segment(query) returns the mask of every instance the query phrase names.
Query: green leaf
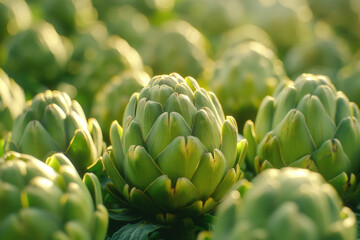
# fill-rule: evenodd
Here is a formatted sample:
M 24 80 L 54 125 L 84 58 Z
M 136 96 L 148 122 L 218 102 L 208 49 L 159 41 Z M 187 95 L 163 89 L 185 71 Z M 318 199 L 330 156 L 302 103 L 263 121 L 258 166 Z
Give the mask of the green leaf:
M 139 223 L 132 224 L 128 224 L 123 227 L 112 236 L 110 240 L 146 240 L 150 239 L 150 235 L 154 232 L 162 228 L 164 226 L 149 223 L 141 222 L 137 222 Z

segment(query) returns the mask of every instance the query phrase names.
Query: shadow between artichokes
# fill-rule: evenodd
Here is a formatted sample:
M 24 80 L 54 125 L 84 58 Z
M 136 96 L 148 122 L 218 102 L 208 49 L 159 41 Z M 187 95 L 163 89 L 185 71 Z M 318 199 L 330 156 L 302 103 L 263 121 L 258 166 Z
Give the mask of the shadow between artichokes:
M 52 239 L 64 239 L 73 240 L 77 239 L 88 240 L 102 240 L 105 238 L 108 224 L 108 213 L 102 202 L 99 182 L 94 174 L 90 173 L 86 173 L 82 181 L 76 170 L 70 161 L 65 155 L 58 153 L 53 155 L 47 159 L 46 163 L 29 155 L 13 152 L 9 152 L 5 154 L 4 158 L 0 158 L 0 203 L 2 207 L 0 213 L 0 239 L 35 239 L 39 240 Z
M 110 139 L 112 145 L 104 155 L 103 161 L 107 172 L 112 181 L 108 186 L 108 190 L 121 202 L 145 215 L 156 216 L 158 220 L 166 222 L 179 216 L 198 216 L 213 209 L 227 192 L 242 175 L 240 165 L 246 154 L 247 143 L 245 139 L 237 143 L 237 125 L 235 119 L 229 116 L 225 118 L 223 111 L 215 95 L 199 87 L 195 79 L 188 77 L 184 79 L 176 73 L 168 75 L 161 75 L 153 77 L 147 86 L 142 89 L 140 93 L 133 94 L 125 111 L 123 121 L 123 128 L 114 120 L 110 129 Z
M 279 86 L 272 97 L 268 96 L 262 102 L 254 124 L 251 120 L 245 124 L 243 133 L 249 144 L 247 156 L 247 163 L 256 173 L 268 168 L 281 168 L 287 166 L 305 168 L 319 172 L 327 181 L 333 185 L 346 202 L 353 199 L 359 185 L 356 182 L 356 177 L 359 173 L 360 167 L 360 136 L 359 109 L 357 105 L 349 101 L 343 93 L 336 90 L 328 77 L 322 75 L 302 74 L 293 82 L 285 83 Z
M 21 115 L 15 120 L 11 135 L 6 139 L 5 146 L 5 152 L 10 151 L 14 151 L 31 155 L 44 161 L 52 154 L 58 152 L 64 153 L 72 162 L 81 176 L 85 173 L 88 167 L 96 162 L 103 152 L 104 148 L 102 133 L 99 125 L 95 118 L 91 118 L 87 121 L 86 117 L 81 107 L 76 100 L 72 100 L 65 92 L 53 91 L 48 90 L 43 93 L 38 94 L 29 102 L 27 107 Z

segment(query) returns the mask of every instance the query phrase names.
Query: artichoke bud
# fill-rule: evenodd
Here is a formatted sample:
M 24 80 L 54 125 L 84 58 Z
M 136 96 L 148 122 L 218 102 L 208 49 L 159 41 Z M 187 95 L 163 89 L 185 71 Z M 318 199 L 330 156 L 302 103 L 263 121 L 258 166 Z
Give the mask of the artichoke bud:
M 84 174 L 86 170 L 102 153 L 103 146 L 102 135 L 99 126 L 94 119 L 87 121 L 83 112 L 79 104 L 71 99 L 67 94 L 63 92 L 46 90 L 44 93 L 37 94 L 29 103 L 25 110 L 18 118 L 13 128 L 12 135 L 6 146 L 7 151 L 12 149 L 22 153 L 30 154 L 44 161 L 53 153 L 60 152 L 67 154 L 80 173 Z
M 8 152 L 0 161 L 0 169 L 1 173 L 0 180 L 0 202 L 5 203 L 10 202 L 5 211 L 1 211 L 0 218 L 0 239 L 26 239 L 30 236 L 40 240 L 45 239 L 53 239 L 59 237 L 63 239 L 74 239 L 80 237 L 80 239 L 93 239 L 99 240 L 105 238 L 108 222 L 108 213 L 102 204 L 95 205 L 88 190 L 76 171 L 70 160 L 66 158 L 63 154 L 57 154 L 50 157 L 47 164 L 38 159 L 29 155 L 12 152 Z M 94 174 L 93 180 L 99 182 Z
M 333 187 L 324 180 L 320 174 L 312 172 L 306 169 L 290 168 L 284 168 L 280 170 L 276 169 L 268 169 L 263 172 L 254 178 L 251 185 L 246 192 L 241 194 L 237 189 L 229 194 L 218 208 L 220 210 L 215 214 L 218 218 L 214 225 L 213 240 L 228 239 L 248 239 L 294 239 L 298 240 L 305 239 L 356 239 L 356 218 L 354 213 L 349 208 L 344 207 L 340 198 Z
M 138 211 L 148 215 L 165 216 L 193 216 L 200 215 L 214 208 L 224 195 L 242 175 L 238 164 L 239 160 L 244 158 L 247 148 L 247 140 L 237 143 L 237 125 L 234 119 L 230 117 L 225 119 L 221 106 L 215 96 L 200 88 L 196 81 L 190 77 L 184 79 L 176 73 L 168 75 L 155 76 L 149 82 L 139 93 L 133 95 L 126 109 L 123 122 L 123 130 L 117 122 L 113 122 L 109 132 L 113 151 L 109 149 L 103 160 L 107 172 L 114 185 L 107 188 L 120 199 L 124 199 L 131 206 Z
M 321 173 L 328 182 L 336 184 L 336 188 L 344 199 L 351 201 L 348 196 L 355 196 L 350 192 L 355 189 L 350 182 L 346 183 L 343 175 L 357 175 L 360 168 L 360 150 L 357 146 L 360 142 L 360 135 L 359 110 L 357 106 L 350 102 L 342 92 L 338 92 L 327 76 L 303 74 L 292 83 L 282 84 L 273 96 L 265 98 L 262 103 L 254 125 L 249 121 L 244 128 L 244 135 L 250 144 L 247 158 L 250 164 L 260 171 L 266 166 L 280 168 L 287 166 L 305 168 Z M 351 181 L 348 176 L 347 181 Z M 339 184 L 344 184 L 341 188 Z

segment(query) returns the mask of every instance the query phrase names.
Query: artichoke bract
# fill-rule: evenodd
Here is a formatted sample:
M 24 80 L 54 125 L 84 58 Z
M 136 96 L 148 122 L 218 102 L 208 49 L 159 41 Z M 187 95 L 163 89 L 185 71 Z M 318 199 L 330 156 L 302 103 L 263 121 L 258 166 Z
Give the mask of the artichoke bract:
M 58 81 L 63 74 L 70 55 L 69 52 L 64 43 L 63 39 L 56 31 L 52 25 L 43 21 L 41 21 L 30 28 L 19 32 L 8 41 L 8 45 L 6 46 L 7 52 L 6 60 L 4 64 L 4 69 L 10 77 L 14 78 L 27 92 L 26 93 L 32 96 L 39 92 L 49 88 L 53 88 L 57 85 Z
M 237 123 L 231 116 L 225 118 L 221 107 L 215 95 L 199 87 L 195 79 L 188 77 L 184 79 L 176 73 L 168 75 L 161 75 L 153 77 L 147 86 L 139 93 L 135 93 L 131 98 L 124 114 L 123 128 L 114 120 L 110 130 L 110 138 L 112 145 L 105 154 L 103 159 L 106 170 L 113 183 L 107 187 L 123 203 L 146 215 L 155 215 L 158 220 L 167 221 L 182 216 L 198 216 L 213 209 L 226 193 L 242 175 L 241 171 L 239 166 L 245 157 L 247 144 L 245 139 L 237 143 Z
M 246 120 L 250 119 L 254 120 L 258 109 L 263 98 L 268 95 L 271 95 L 278 84 L 287 78 L 281 62 L 272 51 L 260 43 L 253 41 L 248 41 L 237 45 L 229 49 L 223 53 L 215 64 L 215 70 L 209 84 L 211 89 L 218 97 L 224 109 L 225 113 L 234 116 L 241 127 L 243 126 Z
M 343 206 L 341 200 L 332 186 L 326 183 L 320 174 L 305 169 L 291 168 L 285 168 L 281 170 L 275 169 L 268 169 L 256 177 L 253 181 L 251 186 L 241 194 L 236 190 L 232 191 L 219 207 L 217 214 L 218 218 L 214 225 L 214 233 L 211 239 L 216 240 L 251 240 L 255 239 L 268 240 L 304 240 L 302 239 L 311 240 L 330 239 L 337 240 L 356 240 L 356 218 L 354 213 L 348 208 Z
M 0 214 L 0 239 L 35 239 L 39 240 L 58 239 L 64 239 L 101 240 L 105 238 L 108 224 L 108 214 L 106 209 L 102 204 L 101 193 L 97 192 L 100 188 L 100 184 L 95 175 L 87 173 L 82 181 L 72 164 L 63 154 L 56 154 L 50 157 L 45 163 L 29 155 L 10 152 L 0 159 L 0 203 L 2 207 Z
M 102 154 L 104 148 L 102 134 L 100 127 L 96 119 L 91 118 L 87 121 L 84 113 L 77 101 L 71 99 L 66 93 L 48 90 L 35 96 L 31 101 L 25 111 L 16 119 L 10 138 L 6 141 L 5 151 L 14 151 L 31 155 L 44 161 L 52 154 L 58 152 L 62 152 L 67 155 L 81 175 L 85 173 L 87 168 L 96 161 L 98 157 Z
M 303 74 L 297 78 L 295 82 L 289 82 L 281 85 L 272 97 L 268 96 L 264 99 L 259 109 L 255 122 L 250 121 L 246 122 L 243 133 L 249 144 L 247 159 L 247 163 L 258 172 L 270 167 L 279 168 L 287 166 L 305 168 L 321 173 L 324 178 L 336 188 L 340 195 L 344 197 L 354 189 L 356 180 L 355 176 L 360 170 L 360 137 L 359 110 L 356 104 L 349 102 L 348 98 L 341 92 L 337 91 L 329 78 L 323 75 Z
M 3 138 L 7 132 L 11 131 L 15 120 L 17 116 L 21 114 L 26 105 L 25 101 L 25 97 L 23 89 L 12 79 L 10 79 L 6 73 L 0 68 L 0 138 Z

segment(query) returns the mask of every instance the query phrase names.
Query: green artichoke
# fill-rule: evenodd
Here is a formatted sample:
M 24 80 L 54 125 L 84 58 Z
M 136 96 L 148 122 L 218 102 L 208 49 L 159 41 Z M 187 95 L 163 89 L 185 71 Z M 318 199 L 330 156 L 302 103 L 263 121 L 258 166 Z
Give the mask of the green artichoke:
M 30 26 L 31 22 L 31 14 L 30 10 L 28 6 L 24 0 L 0 0 L 0 42 L 1 42 L 8 37 L 15 34 L 19 31 L 24 30 Z
M 21 114 L 26 105 L 25 101 L 25 97 L 23 89 L 18 85 L 16 83 L 13 79 L 9 79 L 8 75 L 0 68 L 0 139 L 5 137 L 6 133 L 11 131 L 14 122 L 17 116 Z
M 246 122 L 243 133 L 249 144 L 247 162 L 251 168 L 259 172 L 269 167 L 280 168 L 287 166 L 305 168 L 321 173 L 324 178 L 336 188 L 338 192 L 344 199 L 348 200 L 356 185 L 355 175 L 358 175 L 360 168 L 360 135 L 359 110 L 357 105 L 349 101 L 347 97 L 341 92 L 338 93 L 328 77 L 320 75 L 303 74 L 294 81 L 283 84 L 275 91 L 273 97 L 267 96 L 263 101 L 259 109 L 255 122 L 250 121 Z
M 143 50 L 139 50 L 144 59 L 144 63 L 152 68 L 154 76 L 155 75 L 172 72 L 177 72 L 182 75 L 190 75 L 197 78 L 205 71 L 211 67 L 212 62 L 208 56 L 208 44 L 202 34 L 196 29 L 188 23 L 184 21 L 171 21 L 173 22 L 168 22 L 159 28 L 153 30 L 149 35 L 148 39 L 143 46 Z
M 234 48 L 241 43 L 253 41 L 258 42 L 270 49 L 276 53 L 277 50 L 268 33 L 261 28 L 256 25 L 250 24 L 246 24 L 232 29 L 222 34 L 220 42 L 218 51 L 223 52 L 230 48 Z
M 219 206 L 217 214 L 218 218 L 214 225 L 214 233 L 211 239 L 216 240 L 290 240 L 320 240 L 324 239 L 341 240 L 356 240 L 356 218 L 354 213 L 348 208 L 343 206 L 341 200 L 332 186 L 326 183 L 322 177 L 318 174 L 305 169 L 285 168 L 281 170 L 271 169 L 263 172 L 254 179 L 250 188 L 242 194 L 235 190 L 231 192 L 224 202 Z
M 330 33 L 322 34 L 320 32 L 332 32 L 327 25 L 323 23 L 317 23 L 315 27 L 316 35 L 303 42 L 296 45 L 289 49 L 289 51 L 284 56 L 283 60 L 286 71 L 290 78 L 295 78 L 304 73 L 308 73 L 324 75 L 328 76 L 331 79 L 335 79 L 337 73 L 349 60 L 350 56 L 350 52 L 347 44 L 341 39 Z
M 0 203 L 2 207 L 0 214 L 0 239 L 28 239 L 47 240 L 51 239 L 88 240 L 101 240 L 105 239 L 108 222 L 108 214 L 106 209 L 102 204 L 100 189 L 100 185 L 95 175 L 91 174 L 86 174 L 82 182 L 71 162 L 62 154 L 55 154 L 48 159 L 46 164 L 31 156 L 14 152 L 10 152 L 0 159 Z M 92 199 L 92 194 L 95 199 Z
M 270 49 L 257 42 L 250 41 L 241 43 L 233 47 L 224 52 L 215 63 L 215 68 L 214 73 L 210 81 L 210 90 L 214 92 L 218 97 L 224 109 L 225 113 L 234 116 L 241 128 L 247 119 L 255 119 L 256 113 L 263 98 L 267 95 L 271 95 L 279 82 L 287 79 L 281 62 Z
M 215 95 L 201 88 L 193 78 L 189 77 L 184 79 L 176 73 L 168 75 L 155 76 L 141 92 L 133 95 L 130 100 L 124 115 L 123 128 L 114 120 L 110 130 L 110 138 L 112 145 L 105 154 L 103 159 L 106 170 L 112 182 L 107 188 L 126 206 L 131 207 L 145 215 L 155 215 L 159 220 L 166 221 L 183 216 L 198 216 L 213 209 L 226 193 L 242 175 L 240 168 L 241 163 L 246 153 L 247 140 L 237 142 L 237 128 L 236 121 L 230 116 L 225 118 L 221 107 Z
M 88 167 L 95 162 L 102 153 L 104 148 L 101 129 L 96 119 L 91 118 L 87 121 L 83 111 L 77 101 L 71 99 L 66 93 L 48 90 L 35 96 L 21 115 L 16 120 L 12 132 L 11 137 L 6 141 L 5 151 L 14 151 L 31 155 L 41 160 L 45 161 L 47 157 L 56 152 L 62 152 L 66 154 L 72 162 L 80 174 L 83 175 Z
M 122 121 L 124 112 L 127 105 L 132 94 L 141 90 L 148 83 L 150 79 L 149 75 L 144 72 L 125 72 L 121 74 L 116 76 L 115 76 L 99 90 L 95 97 L 93 107 L 92 105 L 91 115 L 95 117 L 98 120 L 105 138 L 108 140 L 108 135 L 111 124 L 114 120 Z
M 8 45 L 7 57 L 4 66 L 4 70 L 22 86 L 32 96 L 41 91 L 43 91 L 48 88 L 54 88 L 65 70 L 65 67 L 68 60 L 69 54 L 68 50 L 65 46 L 63 40 L 51 24 L 45 22 L 41 22 L 36 25 L 26 30 L 20 32 L 10 39 Z

